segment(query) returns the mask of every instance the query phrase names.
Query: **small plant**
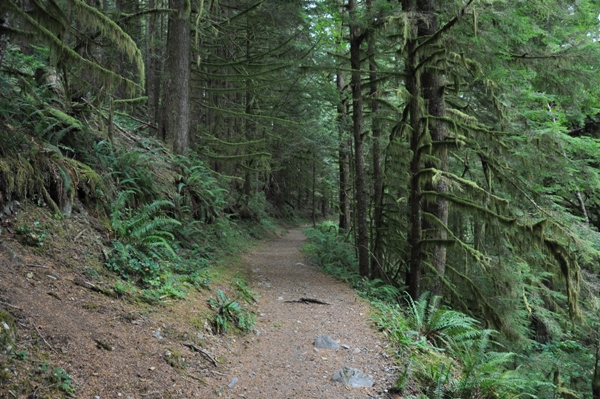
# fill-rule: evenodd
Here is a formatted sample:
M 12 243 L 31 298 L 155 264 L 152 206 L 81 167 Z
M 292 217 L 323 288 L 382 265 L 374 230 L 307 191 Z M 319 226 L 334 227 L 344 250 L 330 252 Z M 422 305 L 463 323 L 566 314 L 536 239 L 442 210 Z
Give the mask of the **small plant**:
M 250 304 L 255 304 L 258 299 L 258 294 L 249 288 L 244 280 L 240 278 L 238 278 L 235 284 L 236 288 L 238 292 L 238 297 L 246 302 Z
M 93 280 L 95 280 L 99 279 L 99 275 L 98 271 L 88 266 L 86 266 L 83 271 L 84 274 L 89 278 Z
M 216 298 L 209 299 L 209 304 L 215 313 L 211 319 L 211 322 L 216 332 L 220 334 L 228 331 L 231 324 L 235 327 L 244 332 L 248 332 L 251 331 L 255 324 L 255 316 L 247 310 L 241 307 L 237 301 L 230 301 L 223 292 L 224 291 L 218 290 L 216 294 Z
M 75 391 L 75 386 L 71 376 L 63 369 L 59 367 L 57 367 L 54 369 L 52 381 L 58 385 L 59 389 L 66 393 L 67 395 L 72 396 Z
M 40 222 L 36 221 L 31 227 L 26 223 L 25 223 L 17 228 L 17 233 L 21 238 L 21 242 L 26 245 L 33 246 L 42 247 L 47 237 L 45 230 L 41 227 Z
M 13 355 L 15 359 L 20 360 L 27 360 L 28 352 L 25 350 L 19 350 L 21 351 L 14 352 Z

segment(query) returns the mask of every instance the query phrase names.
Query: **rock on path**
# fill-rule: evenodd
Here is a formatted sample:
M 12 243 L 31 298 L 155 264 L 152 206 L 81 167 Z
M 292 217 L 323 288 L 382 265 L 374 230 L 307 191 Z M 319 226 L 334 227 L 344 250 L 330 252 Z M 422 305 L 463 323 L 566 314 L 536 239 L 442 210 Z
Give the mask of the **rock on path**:
M 385 353 L 383 337 L 374 331 L 369 321 L 369 307 L 347 285 L 322 272 L 304 259 L 300 250 L 306 239 L 299 228 L 290 231 L 285 237 L 270 241 L 248 253 L 244 260 L 249 270 L 252 287 L 259 295 L 259 315 L 256 326 L 256 333 L 240 338 L 231 344 L 224 375 L 216 381 L 212 381 L 207 397 L 246 398 L 369 398 L 386 397 L 385 390 L 393 385 L 392 365 Z M 357 369 L 373 377 L 374 388 L 350 388 L 331 380 L 333 375 L 344 367 Z M 315 338 L 328 335 L 340 343 L 340 348 L 334 350 L 320 349 L 314 346 Z M 300 298 L 313 298 L 330 304 L 291 302 Z

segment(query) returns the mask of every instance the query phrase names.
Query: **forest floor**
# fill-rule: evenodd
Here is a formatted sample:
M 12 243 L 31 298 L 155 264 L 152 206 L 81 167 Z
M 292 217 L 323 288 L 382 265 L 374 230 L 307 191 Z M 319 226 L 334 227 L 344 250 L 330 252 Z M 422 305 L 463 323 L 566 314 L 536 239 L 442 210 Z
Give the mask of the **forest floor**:
M 15 353 L 11 359 L 1 355 L 0 398 L 36 398 L 65 397 L 72 389 L 76 398 L 249 398 L 388 398 L 396 376 L 395 368 L 386 348 L 385 338 L 373 330 L 368 305 L 350 287 L 310 265 L 299 252 L 305 238 L 299 228 L 293 229 L 283 236 L 265 241 L 245 254 L 241 259 L 223 267 L 230 275 L 218 277 L 210 284 L 210 289 L 189 292 L 186 300 L 172 301 L 153 306 L 124 298 L 114 298 L 95 291 L 102 288 L 102 279 L 82 267 L 101 246 L 102 227 L 89 222 L 89 218 L 72 218 L 61 222 L 62 234 L 52 237 L 52 245 L 38 252 L 27 249 L 6 233 L 0 245 L 0 308 L 10 313 L 17 323 L 18 337 Z M 242 274 L 259 297 L 257 303 L 249 306 L 258 315 L 254 331 L 245 335 L 235 334 L 215 335 L 206 320 L 210 310 L 206 302 L 221 288 L 229 298 L 236 294 L 226 280 Z M 343 366 L 356 368 L 372 376 L 374 381 L 373 388 L 349 388 L 330 379 Z M 329 335 L 341 345 L 337 350 L 318 349 L 313 344 L 316 336 Z M 315 299 L 328 304 L 297 302 L 302 298 Z

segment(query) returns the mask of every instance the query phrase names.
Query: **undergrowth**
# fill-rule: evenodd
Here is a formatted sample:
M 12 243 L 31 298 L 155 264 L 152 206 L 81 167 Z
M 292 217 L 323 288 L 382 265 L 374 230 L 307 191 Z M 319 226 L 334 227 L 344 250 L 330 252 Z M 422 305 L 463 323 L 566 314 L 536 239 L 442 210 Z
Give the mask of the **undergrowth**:
M 218 290 L 213 298 L 209 299 L 209 304 L 214 313 L 209 317 L 214 330 L 218 335 L 230 331 L 232 327 L 237 329 L 242 332 L 251 332 L 256 322 L 256 317 L 252 312 L 240 305 L 238 301 L 228 299 L 223 290 Z M 247 293 L 250 290 L 244 289 Z
M 370 300 L 375 310 L 372 317 L 376 326 L 390 341 L 399 369 L 396 389 L 407 398 L 432 399 L 460 398 L 487 399 L 530 397 L 557 391 L 552 384 L 542 382 L 532 374 L 525 373 L 517 366 L 515 354 L 505 350 L 493 338 L 497 332 L 480 327 L 478 321 L 462 313 L 445 307 L 439 297 L 431 297 L 427 292 L 417 300 L 413 300 L 396 287 L 385 284 L 380 280 L 369 281 L 359 275 L 353 247 L 342 238 L 335 226 L 327 223 L 305 232 L 310 242 L 304 247 L 305 254 L 324 270 L 353 285 L 361 295 Z

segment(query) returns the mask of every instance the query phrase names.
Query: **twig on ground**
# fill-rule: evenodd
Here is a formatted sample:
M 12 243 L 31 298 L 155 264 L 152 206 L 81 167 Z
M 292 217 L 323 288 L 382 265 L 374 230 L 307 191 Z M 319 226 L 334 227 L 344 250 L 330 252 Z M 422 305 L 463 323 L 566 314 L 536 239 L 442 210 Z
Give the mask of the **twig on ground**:
M 1 301 L 0 300 L 0 304 L 13 308 L 18 310 L 22 310 L 23 309 L 17 306 L 13 305 L 12 305 L 8 303 Z
M 289 303 L 303 303 L 307 304 L 310 303 L 326 305 L 330 305 L 330 303 L 324 302 L 316 299 L 308 298 L 301 298 L 297 300 L 289 300 L 284 302 Z
M 53 351 L 57 353 L 58 353 L 46 340 L 41 333 L 36 325 L 32 320 L 31 323 L 40 337 L 47 346 Z
M 82 234 L 88 230 L 86 227 L 85 229 L 81 231 L 81 232 L 77 234 L 73 240 L 73 242 L 75 242 L 80 238 Z
M 215 359 L 206 351 L 190 343 L 183 343 L 183 345 L 188 347 L 193 350 L 201 354 L 211 361 L 212 364 L 216 367 L 217 367 L 217 363 Z
M 48 269 L 48 267 L 47 266 L 32 264 L 28 264 L 25 266 L 29 267 L 33 267 L 42 268 Z
M 186 376 L 192 379 L 200 382 L 204 384 L 204 385 L 208 385 L 206 381 L 205 380 L 198 377 L 194 376 L 190 374 L 186 374 Z

